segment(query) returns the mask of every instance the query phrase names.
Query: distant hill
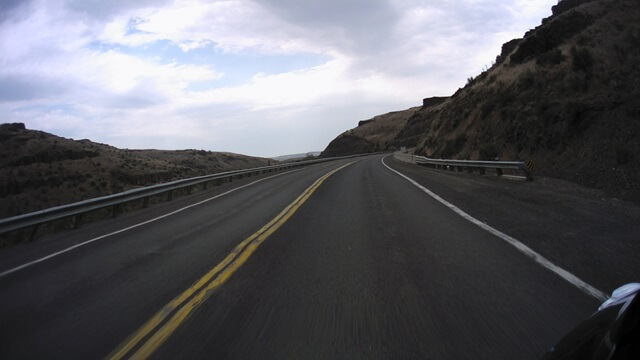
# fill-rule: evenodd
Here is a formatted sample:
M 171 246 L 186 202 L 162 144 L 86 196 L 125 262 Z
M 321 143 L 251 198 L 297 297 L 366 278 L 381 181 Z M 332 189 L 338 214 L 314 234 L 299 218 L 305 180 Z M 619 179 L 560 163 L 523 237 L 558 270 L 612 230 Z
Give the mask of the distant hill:
M 378 150 L 391 149 L 400 146 L 415 146 L 417 154 L 439 158 L 525 160 L 533 159 L 538 174 L 572 181 L 604 190 L 617 197 L 640 202 L 640 21 L 640 7 L 637 0 L 563 0 L 552 8 L 553 15 L 543 20 L 541 25 L 526 33 L 523 38 L 506 42 L 491 68 L 475 77 L 469 78 L 467 84 L 450 97 L 429 102 L 406 119 L 397 119 L 397 126 L 403 125 L 400 131 L 377 127 L 374 133 L 364 134 L 356 128 L 337 137 L 323 153 L 337 155 L 363 149 L 375 150 L 370 144 L 374 139 L 395 134 Z
M 287 161 L 298 160 L 310 157 L 315 157 L 319 156 L 321 152 L 317 151 L 318 152 L 311 152 L 295 154 L 285 155 L 275 157 L 271 158 L 277 161 Z
M 45 132 L 26 129 L 24 124 L 0 124 L 0 218 L 7 217 L 100 196 L 111 194 L 138 187 L 190 177 L 231 170 L 263 166 L 274 163 L 273 160 L 228 153 L 219 153 L 201 150 L 184 150 L 174 151 L 152 150 L 126 150 L 85 140 L 78 141 L 60 137 Z
M 376 116 L 372 119 L 360 121 L 358 127 L 347 131 L 339 136 L 330 143 L 320 156 L 325 157 L 329 157 L 358 154 L 393 149 L 402 144 L 396 139 L 399 132 L 406 126 L 407 122 L 420 108 L 416 107 L 402 111 L 398 111 Z

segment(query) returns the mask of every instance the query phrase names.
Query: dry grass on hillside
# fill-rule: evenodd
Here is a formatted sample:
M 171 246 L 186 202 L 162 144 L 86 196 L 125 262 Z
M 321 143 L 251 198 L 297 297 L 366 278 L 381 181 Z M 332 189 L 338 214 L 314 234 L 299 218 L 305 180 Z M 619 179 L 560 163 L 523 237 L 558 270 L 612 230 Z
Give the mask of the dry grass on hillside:
M 359 126 L 340 135 L 334 139 L 320 156 L 327 157 L 372 152 L 385 150 L 396 147 L 395 140 L 401 129 L 405 127 L 407 120 L 421 107 L 415 107 L 402 111 L 398 111 L 376 116 L 372 119 L 361 121 Z
M 396 133 L 377 128 L 382 134 L 358 132 L 358 127 L 348 132 L 352 137 L 341 135 L 325 150 L 336 155 L 358 149 L 375 148 L 368 144 L 383 137 L 387 146 L 378 149 L 388 149 L 400 145 L 417 147 L 416 153 L 430 157 L 494 160 L 534 160 L 537 174 L 564 179 L 607 191 L 611 195 L 640 202 L 640 79 L 640 8 L 636 0 L 564 0 L 553 7 L 553 16 L 543 20 L 541 25 L 525 34 L 523 38 L 506 42 L 491 68 L 475 77 L 443 103 L 420 109 L 407 119 L 406 126 Z
M 421 124 L 418 152 L 429 156 L 442 157 L 521 160 L 530 159 L 535 160 L 538 174 L 561 178 L 609 191 L 613 195 L 640 201 L 640 159 L 634 154 L 640 154 L 640 87 L 640 23 L 633 21 L 640 13 L 640 9 L 630 1 L 599 0 L 586 3 L 576 2 L 563 13 L 545 20 L 541 26 L 530 32 L 513 47 L 502 52 L 493 68 L 473 79 L 453 96 L 450 102 L 438 113 L 428 109 L 416 115 L 415 123 Z M 419 129 L 405 129 L 409 134 Z
M 133 188 L 195 176 L 231 170 L 264 166 L 273 160 L 226 153 L 217 153 L 199 150 L 166 151 L 160 150 L 125 150 L 85 140 L 77 141 L 60 137 L 39 131 L 25 129 L 23 124 L 1 124 L 0 129 L 0 200 L 3 204 L 0 208 L 0 218 L 7 217 L 119 192 Z
M 402 111 L 398 111 L 376 116 L 364 124 L 355 128 L 350 130 L 352 135 L 366 138 L 370 141 L 373 142 L 378 149 L 383 149 L 388 145 L 392 144 L 398 133 L 405 126 L 407 121 L 420 107 L 415 107 Z

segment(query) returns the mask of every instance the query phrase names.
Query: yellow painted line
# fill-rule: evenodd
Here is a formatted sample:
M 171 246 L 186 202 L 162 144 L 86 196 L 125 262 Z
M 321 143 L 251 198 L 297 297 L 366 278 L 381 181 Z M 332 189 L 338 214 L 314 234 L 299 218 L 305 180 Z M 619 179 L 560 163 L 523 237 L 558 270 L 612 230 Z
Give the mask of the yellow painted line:
M 247 261 L 260 244 L 285 223 L 328 177 L 354 162 L 351 162 L 329 172 L 318 179 L 295 200 L 273 219 L 259 230 L 243 241 L 221 262 L 185 291 L 166 305 L 107 357 L 112 360 L 121 359 L 140 343 L 144 339 L 152 333 L 163 321 L 177 309 L 174 315 L 141 346 L 130 358 L 135 359 L 146 359 L 171 335 L 186 318 L 194 310 L 219 287 L 226 282 L 235 271 Z M 187 299 L 191 300 L 182 305 Z

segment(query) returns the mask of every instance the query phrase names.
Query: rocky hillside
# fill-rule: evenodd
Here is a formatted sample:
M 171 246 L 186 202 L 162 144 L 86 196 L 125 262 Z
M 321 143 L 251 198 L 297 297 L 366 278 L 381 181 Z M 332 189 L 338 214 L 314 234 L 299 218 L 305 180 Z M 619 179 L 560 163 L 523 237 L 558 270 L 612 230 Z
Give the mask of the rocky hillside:
M 406 126 L 408 119 L 412 117 L 420 108 L 416 107 L 407 110 L 388 113 L 389 114 L 380 115 L 368 120 L 363 120 L 359 122 L 358 127 L 347 131 L 339 136 L 331 142 L 325 150 L 321 153 L 320 157 L 330 157 L 357 154 L 380 151 L 390 149 L 397 145 L 397 137 L 399 132 Z
M 468 81 L 466 85 L 448 98 L 428 104 L 413 114 L 387 145 L 388 149 L 402 145 L 416 146 L 416 153 L 430 157 L 473 159 L 534 160 L 537 175 L 561 178 L 606 191 L 615 196 L 640 202 L 640 21 L 640 7 L 637 0 L 563 0 L 553 7 L 553 15 L 521 38 L 505 43 L 491 68 Z M 354 148 L 373 137 L 368 135 L 353 139 Z M 326 151 L 336 154 L 331 144 Z
M 125 150 L 85 140 L 75 141 L 39 131 L 26 129 L 24 124 L 0 124 L 0 214 L 0 218 L 7 217 L 122 191 L 133 188 L 184 178 L 230 170 L 255 167 L 268 165 L 272 160 L 227 153 L 217 153 L 200 150 L 165 151 L 159 150 Z

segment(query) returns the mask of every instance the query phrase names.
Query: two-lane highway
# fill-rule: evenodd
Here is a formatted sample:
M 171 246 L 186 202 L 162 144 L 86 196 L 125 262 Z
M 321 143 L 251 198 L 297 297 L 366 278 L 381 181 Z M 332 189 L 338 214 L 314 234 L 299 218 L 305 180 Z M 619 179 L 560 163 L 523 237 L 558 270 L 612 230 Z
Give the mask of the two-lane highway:
M 65 234 L 54 240 L 24 245 L 22 249 L 8 249 L 0 258 L 28 264 L 51 253 L 109 234 L 114 234 L 0 277 L 0 359 L 139 357 L 174 358 L 539 358 L 557 339 L 596 309 L 598 301 L 494 235 L 463 218 L 384 166 L 379 155 L 355 160 L 333 162 L 260 179 L 250 179 Z M 0 263 L 0 274 L 20 265 L 8 260 Z

